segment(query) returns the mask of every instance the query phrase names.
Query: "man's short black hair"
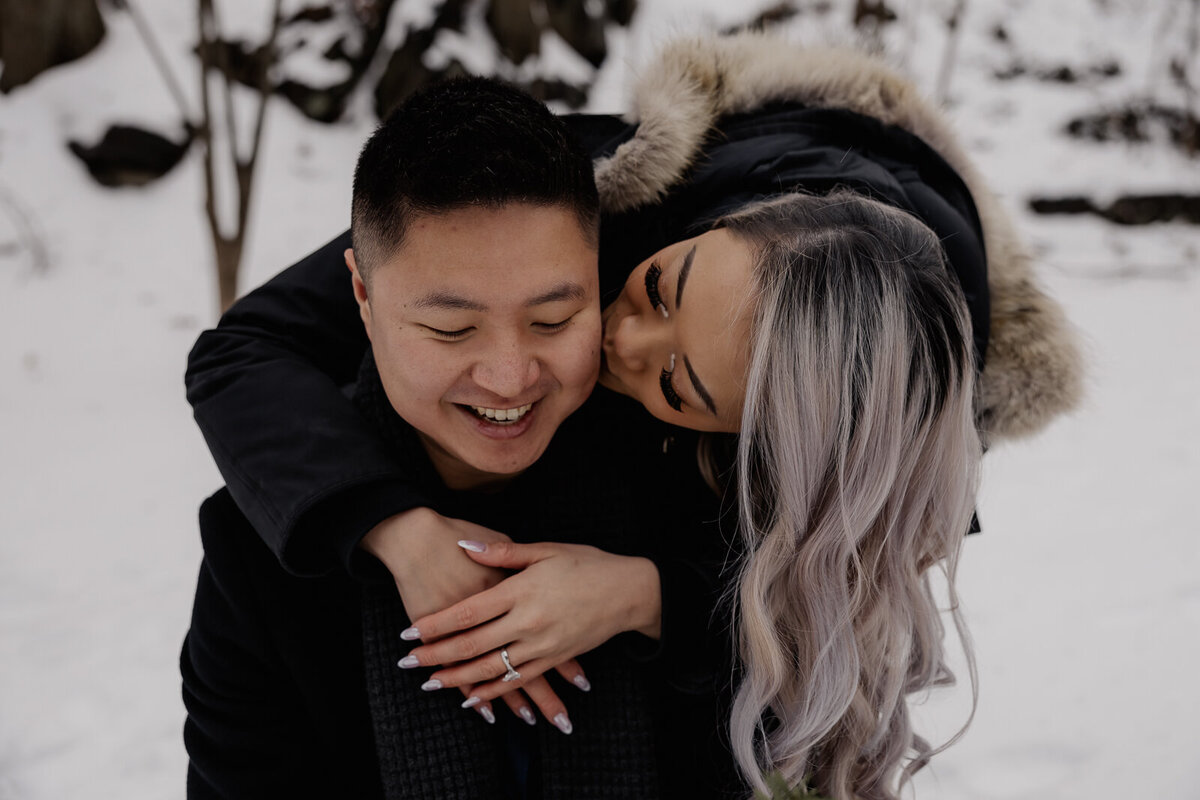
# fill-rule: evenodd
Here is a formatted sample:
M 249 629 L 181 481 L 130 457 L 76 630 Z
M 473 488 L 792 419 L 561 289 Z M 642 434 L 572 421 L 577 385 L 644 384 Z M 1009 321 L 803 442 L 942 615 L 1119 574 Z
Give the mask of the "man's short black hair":
M 501 206 L 514 202 L 562 206 L 575 212 L 584 235 L 592 245 L 598 241 L 598 198 L 591 161 L 578 141 L 546 106 L 520 90 L 487 78 L 459 78 L 434 85 L 411 96 L 376 129 L 361 151 L 353 178 L 352 235 L 357 264 L 366 273 L 396 254 L 414 217 L 474 206 Z

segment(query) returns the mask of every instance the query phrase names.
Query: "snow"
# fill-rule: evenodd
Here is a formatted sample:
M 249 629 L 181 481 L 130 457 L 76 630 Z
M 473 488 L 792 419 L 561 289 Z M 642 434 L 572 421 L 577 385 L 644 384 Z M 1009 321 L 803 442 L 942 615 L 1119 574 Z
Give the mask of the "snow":
M 996 447 L 988 456 L 979 513 L 986 533 L 967 542 L 959 583 L 981 673 L 978 712 L 967 734 L 917 777 L 917 797 L 947 800 L 1080 800 L 1119 793 L 1173 800 L 1200 798 L 1200 686 L 1192 677 L 1200 652 L 1200 534 L 1193 493 L 1200 484 L 1200 226 L 1177 223 L 1121 229 L 1092 217 L 1032 217 L 1028 197 L 1086 192 L 1102 200 L 1130 191 L 1200 191 L 1200 163 L 1159 142 L 1136 146 L 1077 142 L 1060 132 L 1070 116 L 1140 96 L 1182 103 L 1162 64 L 1185 43 L 1187 12 L 1144 0 L 993 0 L 968 4 L 948 101 L 964 143 L 1012 208 L 1039 255 L 1043 278 L 1080 330 L 1089 358 L 1088 397 L 1082 409 L 1030 441 Z M 110 122 L 140 123 L 173 135 L 176 112 L 127 16 L 108 11 L 109 34 L 98 51 L 0 99 L 0 644 L 0 800 L 72 797 L 182 798 L 186 765 L 176 664 L 200 556 L 194 511 L 221 484 L 184 401 L 181 377 L 187 351 L 201 329 L 215 322 L 215 291 L 197 155 L 146 189 L 100 189 L 64 147 L 69 138 L 92 143 Z M 253 287 L 347 226 L 352 162 L 373 121 L 361 99 L 338 126 L 311 124 L 281 100 L 270 104 L 241 284 Z M 644 0 L 631 33 L 615 31 L 610 57 L 597 77 L 592 109 L 623 110 L 628 82 L 663 40 L 677 33 L 727 27 L 772 4 Z M 893 1 L 903 21 L 882 36 L 889 52 L 932 92 L 946 40 L 941 22 L 953 2 Z M 195 108 L 198 104 L 190 4 L 141 2 Z M 1016 56 L 1037 67 L 1120 61 L 1121 76 L 1073 85 L 991 78 Z M 952 735 L 967 713 L 969 698 L 963 687 L 936 695 L 917 712 L 934 740 Z M 262 36 L 267 4 L 223 2 L 224 24 L 246 37 Z M 786 29 L 799 41 L 846 40 L 846 27 L 806 12 Z M 535 68 L 577 78 L 581 64 L 552 44 Z M 44 244 L 48 265 L 29 247 L 31 229 Z M 1007 45 L 990 36 L 997 21 L 1010 33 Z M 831 14 L 848 15 L 848 2 L 835 2 Z

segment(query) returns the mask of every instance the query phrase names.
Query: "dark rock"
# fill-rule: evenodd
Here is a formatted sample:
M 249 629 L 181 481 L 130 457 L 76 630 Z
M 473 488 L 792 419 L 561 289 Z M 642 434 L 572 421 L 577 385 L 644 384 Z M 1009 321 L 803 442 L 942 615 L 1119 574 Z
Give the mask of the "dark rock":
M 106 30 L 95 0 L 0 0 L 0 93 L 5 93 L 32 80 L 47 69 L 80 58 L 93 50 L 104 37 Z
M 1162 105 L 1152 101 L 1142 101 L 1077 117 L 1069 121 L 1064 129 L 1069 136 L 1100 142 L 1114 141 L 1140 143 L 1149 141 L 1153 131 L 1157 130 L 1164 133 L 1169 141 L 1187 155 L 1194 157 L 1200 150 L 1200 121 L 1190 110 Z
M 607 54 L 605 35 L 605 16 L 592 17 L 587 12 L 586 3 L 579 0 L 545 0 L 549 26 L 569 45 L 595 67 L 600 66 Z
M 897 20 L 897 14 L 882 0 L 856 0 L 853 18 L 853 24 L 857 27 L 862 27 L 869 24 L 875 27 L 881 27 Z
M 783 23 L 797 16 L 801 12 L 794 3 L 785 0 L 767 8 L 745 23 L 723 29 L 722 34 L 730 35 L 745 31 L 762 31 Z
M 539 79 L 520 85 L 524 90 L 534 97 L 544 102 L 555 101 L 561 101 L 571 108 L 576 109 L 583 106 L 587 101 L 587 89 L 558 79 Z
M 1078 214 L 1091 213 L 1095 211 L 1095 207 L 1090 199 L 1083 197 L 1064 197 L 1062 198 L 1034 198 L 1029 201 L 1030 209 L 1036 213 L 1045 215 L 1064 214 Z
M 334 14 L 333 8 L 328 5 L 311 5 L 302 8 L 292 15 L 284 20 L 283 25 L 289 25 L 301 22 L 305 22 L 318 23 L 325 22 L 333 18 Z
M 637 7 L 637 0 L 609 0 L 606 4 L 606 14 L 608 18 L 619 26 L 629 26 Z
M 1076 196 L 1057 198 L 1034 198 L 1029 201 L 1030 209 L 1039 214 L 1093 214 L 1116 224 L 1130 226 L 1179 221 L 1200 225 L 1200 194 L 1164 193 L 1140 195 L 1122 195 L 1106 206 L 1099 207 L 1089 198 Z
M 194 136 L 189 129 L 181 142 L 175 142 L 161 135 L 138 127 L 123 125 L 112 125 L 99 142 L 91 147 L 73 140 L 68 143 L 69 150 L 82 160 L 92 177 L 101 184 L 109 187 L 145 185 L 164 175 L 177 165 L 186 153 Z
M 540 48 L 541 28 L 534 22 L 530 0 L 490 0 L 485 17 L 489 29 L 504 56 L 515 64 L 520 64 L 530 56 L 539 53 Z

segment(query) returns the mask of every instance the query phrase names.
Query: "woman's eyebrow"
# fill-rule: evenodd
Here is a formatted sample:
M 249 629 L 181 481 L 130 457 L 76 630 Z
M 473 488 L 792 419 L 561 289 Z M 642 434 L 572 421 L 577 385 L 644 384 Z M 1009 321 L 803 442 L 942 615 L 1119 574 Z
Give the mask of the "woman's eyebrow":
M 691 269 L 696 251 L 697 246 L 693 245 L 685 256 L 678 276 L 675 303 L 677 309 L 680 305 L 684 286 Z
M 714 416 L 718 415 L 716 407 L 710 394 L 704 386 L 690 362 L 686 354 L 683 357 L 684 364 L 691 382 L 697 394 L 701 399 L 707 408 Z

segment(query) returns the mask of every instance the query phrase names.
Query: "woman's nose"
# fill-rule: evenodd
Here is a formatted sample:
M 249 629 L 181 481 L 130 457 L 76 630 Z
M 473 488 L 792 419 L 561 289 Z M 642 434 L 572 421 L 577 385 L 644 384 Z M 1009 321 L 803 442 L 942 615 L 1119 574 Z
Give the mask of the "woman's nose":
M 648 320 L 645 315 L 630 314 L 619 321 L 612 337 L 612 347 L 617 357 L 630 371 L 642 371 L 663 359 L 666 346 L 666 329 L 663 321 L 656 316 Z

